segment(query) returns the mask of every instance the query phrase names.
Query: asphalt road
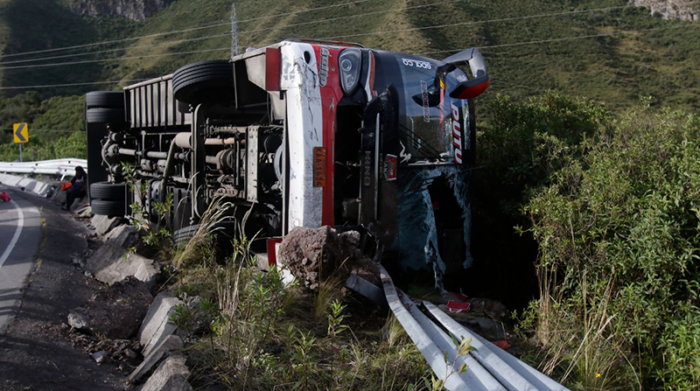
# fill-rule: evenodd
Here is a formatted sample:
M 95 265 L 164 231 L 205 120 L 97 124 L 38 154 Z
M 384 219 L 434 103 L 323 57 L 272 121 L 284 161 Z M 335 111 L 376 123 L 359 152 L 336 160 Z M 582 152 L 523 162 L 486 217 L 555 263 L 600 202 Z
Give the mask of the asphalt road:
M 12 190 L 0 185 L 0 192 L 7 191 L 13 199 L 9 202 L 0 202 L 0 335 L 4 335 L 9 322 L 16 314 L 20 305 L 22 294 L 22 289 L 25 284 L 37 258 L 42 236 L 41 216 L 38 208 L 26 199 L 18 195 Z
M 0 268 L 0 320 L 3 324 L 0 330 L 0 391 L 40 390 L 45 391 L 83 390 L 88 391 L 101 391 L 124 390 L 126 374 L 118 371 L 115 365 L 98 365 L 83 348 L 72 340 L 70 329 L 66 324 L 69 311 L 82 305 L 104 285 L 84 275 L 83 271 L 72 263 L 72 258 L 81 257 L 88 246 L 87 236 L 92 233 L 85 222 L 77 219 L 44 198 L 0 185 L 0 191 L 9 191 L 13 202 L 5 203 L 0 201 Z

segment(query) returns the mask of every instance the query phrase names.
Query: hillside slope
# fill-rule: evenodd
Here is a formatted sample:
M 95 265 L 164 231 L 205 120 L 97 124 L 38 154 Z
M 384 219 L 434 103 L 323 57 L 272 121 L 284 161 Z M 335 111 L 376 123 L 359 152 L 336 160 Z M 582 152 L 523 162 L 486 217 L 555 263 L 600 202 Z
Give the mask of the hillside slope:
M 531 0 L 527 1 L 503 0 L 495 4 L 485 0 L 468 1 L 454 0 L 301 1 L 241 0 L 236 2 L 241 47 L 260 46 L 289 37 L 326 38 L 359 42 L 369 47 L 424 54 L 441 59 L 457 50 L 478 45 L 485 54 L 492 73 L 492 92 L 526 97 L 548 88 L 560 89 L 567 93 L 595 98 L 616 106 L 625 106 L 637 101 L 640 95 L 654 95 L 660 103 L 697 107 L 700 72 L 696 66 L 700 57 L 699 23 L 668 20 L 652 17 L 648 9 L 630 6 L 626 0 L 562 1 Z M 74 14 L 62 0 L 0 0 L 0 40 L 3 87 L 89 83 L 101 81 L 120 81 L 123 86 L 131 81 L 168 73 L 187 63 L 204 59 L 227 58 L 230 52 L 230 24 L 231 2 L 227 0 L 192 1 L 178 0 L 144 21 L 135 22 L 121 18 L 91 18 Z M 69 95 L 97 88 L 118 87 L 115 83 L 104 85 L 86 85 L 61 88 L 36 88 L 43 95 Z M 64 47 L 107 41 L 117 42 L 68 50 L 55 50 Z M 45 52 L 21 56 L 17 54 L 38 50 Z M 2 89 L 4 95 L 23 91 Z
M 492 82 L 489 91 L 480 99 L 479 112 L 499 94 L 510 95 L 516 100 L 538 94 L 547 89 L 557 89 L 572 96 L 584 96 L 603 102 L 614 111 L 636 104 L 641 96 L 654 96 L 653 104 L 698 109 L 700 90 L 700 45 L 699 22 L 667 20 L 625 0 L 502 0 L 496 3 L 486 0 L 238 0 L 236 4 L 240 48 L 263 46 L 291 36 L 357 42 L 369 47 L 420 54 L 439 59 L 471 46 L 478 46 L 487 58 Z M 231 0 L 150 0 L 145 2 L 133 0 L 0 0 L 0 96 L 10 97 L 37 91 L 42 97 L 82 95 L 87 91 L 117 89 L 140 80 L 170 73 L 185 64 L 200 60 L 229 58 L 231 50 Z M 142 3 L 153 15 L 140 22 L 117 16 L 97 18 L 78 14 L 110 4 L 114 7 Z M 67 117 L 61 111 L 68 106 L 44 104 L 43 117 Z M 0 109 L 0 118 L 16 118 L 13 101 L 6 101 Z M 67 129 L 49 129 L 82 131 L 82 121 L 72 121 Z M 0 124 L 4 134 L 0 139 L 6 141 L 12 125 L 8 122 Z M 17 101 L 34 101 L 37 96 L 31 95 Z M 66 100 L 80 105 L 81 97 Z M 134 13 L 130 8 L 123 17 Z

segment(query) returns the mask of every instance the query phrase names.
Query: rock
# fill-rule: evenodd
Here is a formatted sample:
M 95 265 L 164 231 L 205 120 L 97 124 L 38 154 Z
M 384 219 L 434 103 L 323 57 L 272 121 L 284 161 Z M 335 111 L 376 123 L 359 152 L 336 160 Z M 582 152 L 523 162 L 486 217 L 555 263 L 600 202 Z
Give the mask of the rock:
M 118 225 L 122 218 L 116 217 L 109 218 L 108 216 L 100 215 L 95 215 L 91 222 L 98 234 L 104 235 Z
M 141 364 L 129 375 L 128 380 L 131 384 L 137 382 L 163 359 L 170 352 L 182 349 L 183 345 L 183 341 L 180 337 L 173 335 L 169 335 L 155 347 L 151 351 L 148 356 L 146 356 Z
M 70 311 L 67 318 L 70 327 L 81 331 L 90 331 L 89 323 L 85 315 L 75 311 Z
M 87 206 L 81 210 L 78 214 L 79 217 L 84 218 L 92 218 L 93 216 L 91 206 Z
M 139 237 L 138 233 L 135 227 L 128 225 L 121 225 L 108 232 L 105 236 L 106 242 L 108 242 L 123 248 L 130 248 L 137 244 Z
M 154 261 L 134 253 L 130 253 L 125 249 L 110 242 L 106 242 L 94 253 L 88 259 L 85 266 L 86 271 L 90 272 L 100 281 L 111 284 L 121 281 L 128 277 L 132 276 L 146 283 L 150 289 L 154 286 L 158 275 L 158 271 L 154 265 Z
M 665 19 L 673 19 L 689 21 L 694 21 L 700 19 L 700 10 L 695 2 L 684 0 L 632 0 L 631 2 L 635 5 L 649 8 L 652 14 L 658 13 Z
M 169 322 L 171 315 L 182 302 L 171 294 L 164 292 L 157 295 L 152 304 L 144 320 L 138 333 L 138 338 L 143 348 L 142 354 L 147 357 L 156 345 L 158 345 L 170 335 L 174 333 L 177 327 Z
M 68 5 L 69 9 L 75 13 L 95 18 L 110 17 L 120 17 L 136 21 L 144 20 L 146 18 L 161 10 L 175 0 L 141 0 L 137 1 L 129 0 L 103 0 L 99 1 L 93 0 L 69 0 Z
M 319 282 L 332 274 L 343 280 L 347 278 L 357 255 L 357 246 L 360 240 L 360 233 L 352 231 L 339 234 L 333 229 L 328 226 L 314 229 L 306 228 L 296 228 L 289 233 L 282 242 L 279 249 L 279 259 L 302 284 L 312 290 L 318 290 Z
M 91 357 L 99 364 L 102 363 L 105 359 L 107 355 L 107 352 L 105 351 L 100 351 L 92 354 L 91 353 Z
M 496 319 L 501 320 L 506 318 L 508 314 L 508 309 L 501 303 L 497 301 L 492 299 L 482 298 L 471 298 L 466 301 L 471 304 L 470 312 L 484 314 Z
M 129 278 L 123 282 L 101 290 L 83 305 L 69 312 L 68 319 L 69 325 L 79 330 L 94 334 L 101 334 L 110 339 L 126 339 L 131 337 L 138 331 L 142 320 L 146 315 L 153 298 L 146 284 L 133 278 Z
M 156 370 L 140 391 L 191 391 L 192 387 L 187 383 L 187 379 L 190 373 L 185 364 L 186 360 L 184 356 L 178 354 L 167 358 Z

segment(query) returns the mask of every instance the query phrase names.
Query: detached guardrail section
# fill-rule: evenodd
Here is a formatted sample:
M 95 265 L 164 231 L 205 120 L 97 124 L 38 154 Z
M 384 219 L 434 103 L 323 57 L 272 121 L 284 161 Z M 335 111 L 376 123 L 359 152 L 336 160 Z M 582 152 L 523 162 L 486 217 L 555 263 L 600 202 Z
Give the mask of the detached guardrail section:
M 40 174 L 47 175 L 57 175 L 62 177 L 75 175 L 75 168 L 78 166 L 82 166 L 87 172 L 87 160 L 83 159 L 78 159 L 69 158 L 65 159 L 59 159 L 31 162 L 13 162 L 9 163 L 5 162 L 0 162 L 0 173 Z
M 397 291 L 387 271 L 380 265 L 381 278 L 388 305 L 431 367 L 436 376 L 444 381 L 445 388 L 454 391 L 569 391 L 568 389 L 461 325 L 430 302 L 422 301 L 428 313 L 437 321 L 432 320 L 418 308 L 417 304 L 401 293 Z M 466 338 L 472 338 L 471 345 L 477 349 L 465 356 L 461 356 L 455 361 L 458 351 L 452 339 L 444 330 L 455 336 L 459 342 Z M 468 364 L 468 370 L 460 374 L 459 369 L 462 364 Z

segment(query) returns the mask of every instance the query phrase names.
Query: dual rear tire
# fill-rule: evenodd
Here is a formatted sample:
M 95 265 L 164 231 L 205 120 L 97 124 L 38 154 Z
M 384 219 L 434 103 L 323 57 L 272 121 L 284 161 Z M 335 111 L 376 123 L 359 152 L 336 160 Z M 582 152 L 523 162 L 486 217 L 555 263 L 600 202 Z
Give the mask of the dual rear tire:
M 116 91 L 94 91 L 86 94 L 86 123 L 124 124 L 126 122 L 125 113 L 124 92 Z
M 127 191 L 126 184 L 124 183 L 113 184 L 108 182 L 98 182 L 90 185 L 90 192 L 92 212 L 96 215 L 103 215 L 115 217 L 123 217 L 127 211 L 127 199 L 126 195 Z

